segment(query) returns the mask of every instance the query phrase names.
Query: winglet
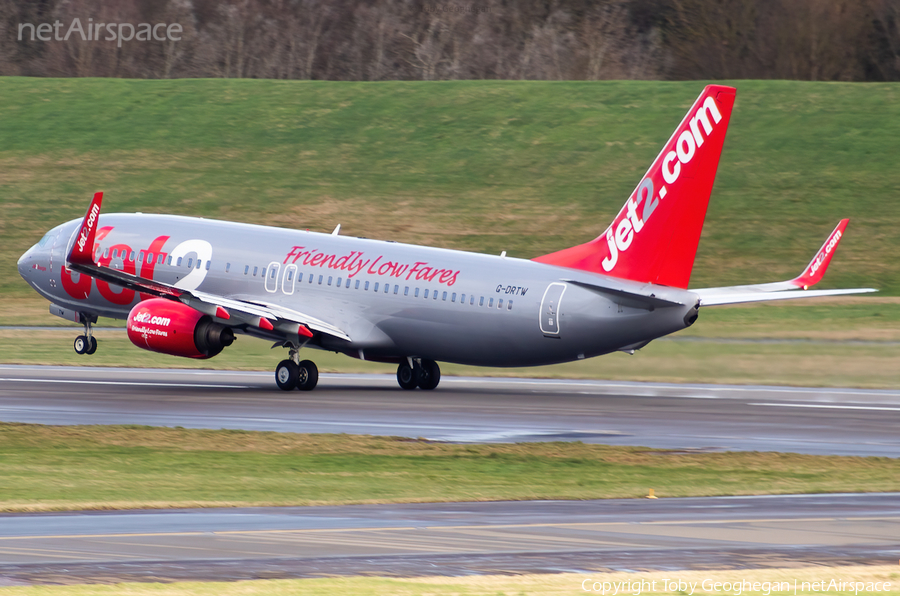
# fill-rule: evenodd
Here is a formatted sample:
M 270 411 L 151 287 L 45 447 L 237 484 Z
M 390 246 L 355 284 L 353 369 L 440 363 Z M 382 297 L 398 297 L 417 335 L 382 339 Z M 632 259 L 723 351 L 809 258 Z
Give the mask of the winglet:
M 806 289 L 818 283 L 822 279 L 839 244 L 842 238 L 849 221 L 849 219 L 842 219 L 833 231 L 804 271 L 801 275 L 790 281 L 795 286 L 801 288 Z
M 94 265 L 93 255 L 94 247 L 94 241 L 101 209 L 103 193 L 98 191 L 94 196 L 84 218 L 82 225 L 69 254 L 67 259 L 68 263 L 86 265 Z

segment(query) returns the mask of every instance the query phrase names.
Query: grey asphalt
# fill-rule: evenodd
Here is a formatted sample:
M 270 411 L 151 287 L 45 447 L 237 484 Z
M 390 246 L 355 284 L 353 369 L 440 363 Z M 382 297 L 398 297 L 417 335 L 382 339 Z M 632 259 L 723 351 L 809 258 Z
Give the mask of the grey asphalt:
M 900 457 L 900 391 L 553 380 L 445 377 L 436 391 L 401 391 L 392 375 L 322 375 L 318 389 L 312 392 L 281 392 L 275 386 L 272 372 L 258 372 L 14 366 L 0 366 L 0 421 L 51 424 L 128 424 L 326 433 L 347 433 L 418 437 L 447 442 L 497 442 L 575 440 L 616 445 L 637 445 L 680 450 L 744 450 Z
M 900 494 L 858 494 L 632 500 L 457 503 L 209 510 L 137 511 L 0 515 L 0 584 L 193 579 L 246 579 L 260 577 L 304 577 L 374 573 L 385 575 L 455 575 L 476 573 L 711 568 L 741 568 L 796 564 L 894 563 L 900 554 Z
M 413 575 L 707 568 L 739 568 L 810 564 L 893 563 L 900 555 L 900 494 L 869 494 L 685 499 L 433 504 L 301 508 L 106 512 L 0 515 L 0 584 L 229 579 L 367 574 Z M 459 442 L 565 440 L 705 450 L 747 449 L 899 456 L 900 442 L 895 433 L 900 417 L 900 392 L 882 391 L 514 379 L 445 378 L 439 390 L 403 392 L 390 375 L 324 375 L 315 393 L 283 392 L 275 389 L 271 373 L 163 370 L 0 366 L 0 420 L 52 424 L 135 424 L 309 432 L 341 432 L 407 436 Z

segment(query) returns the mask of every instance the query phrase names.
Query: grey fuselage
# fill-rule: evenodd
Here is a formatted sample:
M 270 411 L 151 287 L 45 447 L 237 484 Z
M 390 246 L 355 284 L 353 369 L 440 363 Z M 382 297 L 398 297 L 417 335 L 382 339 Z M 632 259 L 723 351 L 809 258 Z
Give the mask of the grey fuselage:
M 542 365 L 577 360 L 636 346 L 687 327 L 696 316 L 697 296 L 689 291 L 634 282 L 526 260 L 352 237 L 179 216 L 140 214 L 101 214 L 96 245 L 104 264 L 175 286 L 239 300 L 287 307 L 339 327 L 352 341 L 317 334 L 309 346 L 374 360 L 393 360 L 410 357 L 473 365 L 505 367 Z M 58 306 L 87 315 L 125 319 L 141 296 L 120 293 L 122 288 L 81 277 L 62 268 L 81 220 L 73 220 L 55 228 L 19 259 L 19 273 L 37 292 Z M 574 281 L 639 293 L 652 289 L 655 296 L 680 305 L 655 308 L 578 285 Z M 112 258 L 112 249 L 127 254 Z

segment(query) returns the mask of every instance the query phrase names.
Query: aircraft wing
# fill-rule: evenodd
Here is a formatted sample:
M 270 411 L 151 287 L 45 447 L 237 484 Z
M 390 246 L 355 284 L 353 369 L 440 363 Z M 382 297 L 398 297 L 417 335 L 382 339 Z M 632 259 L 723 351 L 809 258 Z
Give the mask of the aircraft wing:
M 235 324 L 247 324 L 273 333 L 297 334 L 311 338 L 314 331 L 350 341 L 350 337 L 338 327 L 304 313 L 278 305 L 231 298 L 197 291 L 190 291 L 168 284 L 97 264 L 94 258 L 94 242 L 102 201 L 102 192 L 98 192 L 94 196 L 83 221 L 82 226 L 67 254 L 67 267 L 71 270 L 145 294 L 179 301 L 205 314 L 227 320 L 235 319 Z
M 790 280 L 779 282 L 750 285 L 695 289 L 688 290 L 700 296 L 700 305 L 705 306 L 817 297 L 876 292 L 876 289 L 868 288 L 821 290 L 808 291 L 808 288 L 821 281 L 845 232 L 849 219 L 843 219 L 831 233 L 802 274 Z

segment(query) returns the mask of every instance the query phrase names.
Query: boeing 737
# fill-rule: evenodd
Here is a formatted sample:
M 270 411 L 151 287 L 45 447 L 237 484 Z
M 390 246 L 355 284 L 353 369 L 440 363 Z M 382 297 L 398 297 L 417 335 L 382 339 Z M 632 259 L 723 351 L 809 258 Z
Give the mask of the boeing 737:
M 691 326 L 705 306 L 869 292 L 873 289 L 807 290 L 821 280 L 845 231 L 847 219 L 841 221 L 801 275 L 789 281 L 740 286 L 687 289 L 736 93 L 734 88 L 712 85 L 704 89 L 608 228 L 593 241 L 530 260 L 441 249 L 346 236 L 320 233 L 188 217 L 134 213 L 101 214 L 102 193 L 95 194 L 83 219 L 69 221 L 52 229 L 17 261 L 20 275 L 50 303 L 51 313 L 85 326 L 73 345 L 78 354 L 93 354 L 98 346 L 91 327 L 101 316 L 127 320 L 127 335 L 136 346 L 147 350 L 196 359 L 211 358 L 233 344 L 238 333 L 261 338 L 288 349 L 288 356 L 275 367 L 276 385 L 283 390 L 312 390 L 319 379 L 314 362 L 300 359 L 301 348 L 329 350 L 361 359 L 398 364 L 397 379 L 403 389 L 434 389 L 441 379 L 438 361 L 494 367 L 534 366 L 578 360 L 619 351 L 634 352 L 655 339 Z

